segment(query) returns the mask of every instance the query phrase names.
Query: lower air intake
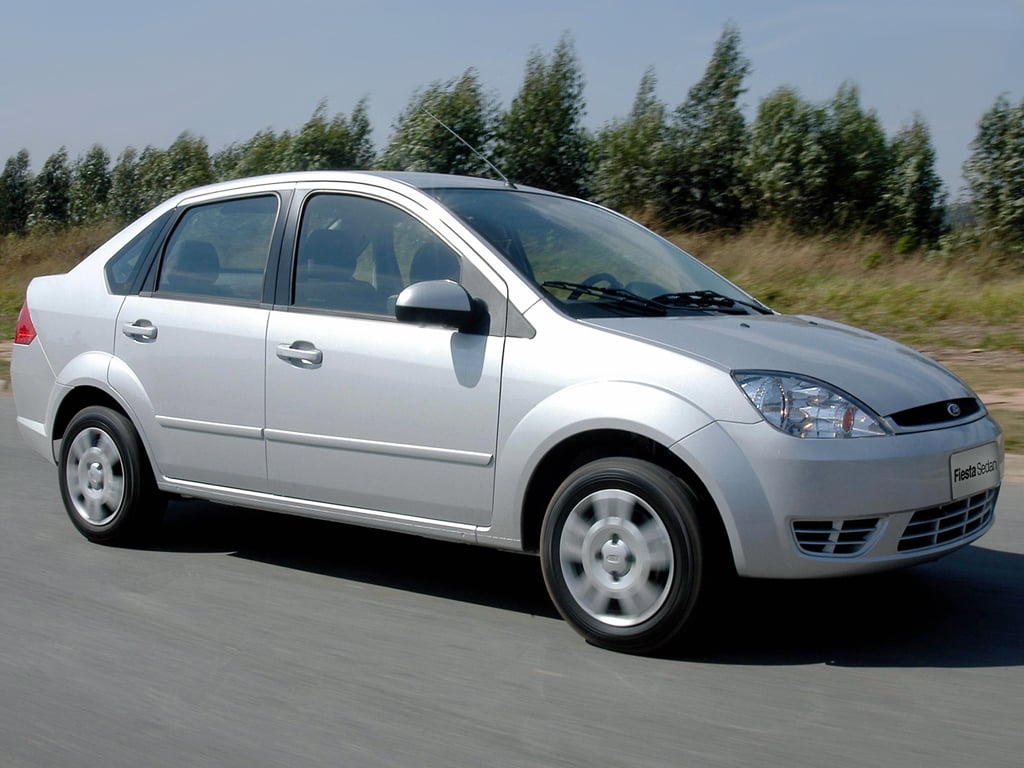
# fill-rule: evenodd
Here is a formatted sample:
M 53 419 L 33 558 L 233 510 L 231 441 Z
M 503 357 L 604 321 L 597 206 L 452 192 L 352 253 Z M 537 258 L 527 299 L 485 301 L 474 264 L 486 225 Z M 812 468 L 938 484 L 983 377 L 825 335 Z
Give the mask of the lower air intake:
M 970 497 L 939 506 L 915 512 L 901 538 L 897 551 L 904 552 L 915 551 L 948 544 L 968 537 L 988 527 L 992 521 L 998 493 L 998 488 L 988 490 Z
M 793 521 L 793 531 L 798 546 L 802 552 L 813 555 L 838 556 L 855 556 L 860 554 L 866 549 L 878 527 L 879 518 L 862 518 L 858 519 L 834 520 L 801 520 Z

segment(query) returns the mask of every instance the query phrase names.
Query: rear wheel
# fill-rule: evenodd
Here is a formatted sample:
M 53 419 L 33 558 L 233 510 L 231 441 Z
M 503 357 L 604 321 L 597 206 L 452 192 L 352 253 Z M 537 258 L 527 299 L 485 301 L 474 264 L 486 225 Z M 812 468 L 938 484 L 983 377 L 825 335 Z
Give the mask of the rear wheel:
M 591 643 L 605 648 L 634 653 L 648 653 L 663 647 L 679 636 L 692 615 L 700 595 L 705 568 L 702 539 L 694 495 L 682 481 L 658 465 L 631 458 L 595 460 L 572 473 L 555 492 L 544 519 L 541 535 L 541 562 L 547 589 L 563 617 Z
M 71 521 L 84 536 L 94 542 L 121 544 L 137 542 L 157 526 L 163 513 L 164 502 L 156 487 L 138 435 L 133 425 L 122 413 L 106 407 L 93 406 L 81 410 L 71 421 L 62 440 L 59 463 L 59 482 L 62 498 Z

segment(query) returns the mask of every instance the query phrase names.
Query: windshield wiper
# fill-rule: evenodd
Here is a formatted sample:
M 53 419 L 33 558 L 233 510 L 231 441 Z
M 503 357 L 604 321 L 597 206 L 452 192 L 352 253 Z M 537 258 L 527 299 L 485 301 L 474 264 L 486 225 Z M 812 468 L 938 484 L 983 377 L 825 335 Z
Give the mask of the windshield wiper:
M 564 281 L 545 281 L 541 287 L 562 289 L 570 292 L 570 298 L 576 298 L 582 295 L 613 300 L 615 307 L 644 314 L 665 315 L 667 311 L 667 305 L 661 302 L 643 297 L 624 288 L 602 287 L 580 283 Z
M 696 290 L 698 291 L 680 292 L 664 294 L 654 297 L 649 301 L 669 307 L 692 307 L 723 312 L 729 314 L 749 314 L 748 308 L 760 314 L 771 314 L 770 310 L 761 305 L 729 297 L 711 290 Z
M 672 308 L 681 308 L 741 315 L 750 314 L 750 310 L 760 314 L 771 314 L 770 310 L 761 305 L 729 297 L 714 291 L 708 290 L 668 293 L 651 298 L 647 298 L 621 287 L 606 287 L 566 281 L 546 281 L 541 285 L 546 288 L 562 289 L 570 292 L 570 299 L 575 299 L 583 295 L 597 298 L 614 300 L 612 306 L 639 313 L 663 316 Z

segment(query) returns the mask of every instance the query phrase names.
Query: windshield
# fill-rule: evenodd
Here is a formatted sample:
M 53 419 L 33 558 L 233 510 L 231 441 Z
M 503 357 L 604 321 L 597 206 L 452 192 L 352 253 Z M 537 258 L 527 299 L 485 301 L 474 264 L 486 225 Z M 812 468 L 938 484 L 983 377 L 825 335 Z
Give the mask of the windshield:
M 515 269 L 545 292 L 558 305 L 575 318 L 610 315 L 697 314 L 724 312 L 744 314 L 767 311 L 748 295 L 680 249 L 636 223 L 601 208 L 580 201 L 539 193 L 501 189 L 457 189 L 430 189 L 430 193 L 494 247 Z

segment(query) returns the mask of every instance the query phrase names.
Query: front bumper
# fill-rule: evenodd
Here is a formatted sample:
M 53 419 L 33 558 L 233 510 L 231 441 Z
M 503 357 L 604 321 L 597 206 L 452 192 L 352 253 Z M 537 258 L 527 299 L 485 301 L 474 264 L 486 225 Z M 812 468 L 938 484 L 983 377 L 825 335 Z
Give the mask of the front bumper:
M 782 434 L 766 424 L 713 423 L 674 445 L 672 450 L 698 474 L 718 507 L 727 531 L 739 575 L 768 578 L 815 578 L 852 575 L 895 568 L 936 559 L 977 539 L 991 527 L 999 483 L 960 499 L 953 499 L 949 457 L 964 450 L 996 442 L 1000 465 L 997 480 L 1003 478 L 1002 432 L 988 416 L 966 424 L 912 434 L 843 440 L 799 439 Z

